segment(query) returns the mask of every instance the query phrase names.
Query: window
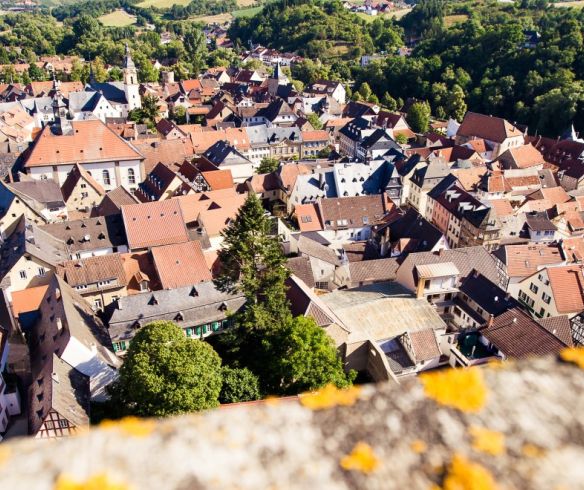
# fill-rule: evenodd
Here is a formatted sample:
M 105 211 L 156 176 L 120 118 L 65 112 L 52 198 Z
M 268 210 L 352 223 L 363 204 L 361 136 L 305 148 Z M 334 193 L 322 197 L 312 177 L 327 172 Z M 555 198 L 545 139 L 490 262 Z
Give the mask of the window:
M 127 349 L 127 345 L 126 341 L 121 341 L 119 342 L 114 342 L 113 345 L 114 352 L 117 352 L 124 351 Z
M 529 288 L 533 293 L 537 293 L 538 292 L 538 288 L 535 284 L 531 283 Z
M 80 186 L 81 189 L 84 189 L 88 186 L 84 183 L 81 183 Z
M 103 306 L 101 299 L 95 299 L 94 302 L 94 310 L 101 310 Z
M 45 268 L 43 267 L 39 267 L 38 270 L 38 276 L 42 276 L 41 277 L 45 276 L 46 272 Z
M 21 279 L 25 279 L 27 278 L 27 274 L 26 270 L 21 270 L 19 273 Z
M 542 293 L 542 297 L 543 301 L 547 304 L 550 304 L 551 298 L 552 297 L 548 295 L 544 292 Z
M 102 175 L 104 185 L 111 185 L 111 182 L 109 172 L 108 170 L 103 170 Z
M 69 426 L 69 425 L 68 421 L 64 419 L 60 419 L 59 422 L 60 427 L 63 428 L 68 428 Z
M 539 315 L 540 317 L 544 317 L 546 312 L 545 313 L 545 309 L 542 307 L 540 310 Z
M 88 192 L 82 192 L 81 194 L 81 198 L 83 199 L 88 198 Z
M 315 286 L 317 290 L 318 289 L 322 289 L 324 290 L 328 289 L 328 281 L 322 281 L 320 282 L 316 282 Z
M 128 180 L 129 184 L 135 184 L 136 182 L 134 169 L 130 168 L 129 170 L 128 168 Z

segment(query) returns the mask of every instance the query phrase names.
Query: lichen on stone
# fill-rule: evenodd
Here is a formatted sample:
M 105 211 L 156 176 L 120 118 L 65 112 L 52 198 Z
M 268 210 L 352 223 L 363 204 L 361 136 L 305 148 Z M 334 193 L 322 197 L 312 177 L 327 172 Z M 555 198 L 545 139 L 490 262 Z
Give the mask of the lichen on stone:
M 495 490 L 498 488 L 490 471 L 481 465 L 475 462 L 469 460 L 460 454 L 456 454 L 449 465 L 443 481 L 443 490 Z
M 571 362 L 575 364 L 580 368 L 584 369 L 584 347 L 569 347 L 571 348 L 566 348 L 561 351 L 560 354 L 561 359 L 567 362 Z
M 521 451 L 524 456 L 530 458 L 537 458 L 545 456 L 546 450 L 536 445 L 529 443 L 527 443 L 522 446 Z
M 450 369 L 443 371 L 424 373 L 418 376 L 423 384 L 426 395 L 441 404 L 455 408 L 465 412 L 477 412 L 481 410 L 486 403 L 487 393 L 487 388 L 481 370 L 476 367 L 464 369 Z
M 374 472 L 380 466 L 380 460 L 375 454 L 372 448 L 366 443 L 360 442 L 356 444 L 351 453 L 343 457 L 340 462 L 340 466 L 345 470 L 350 471 L 356 471 L 367 474 Z
M 426 452 L 427 450 L 427 444 L 423 441 L 419 439 L 415 439 L 417 440 L 412 441 L 410 445 L 411 450 L 415 453 L 418 454 L 422 454 Z
M 359 397 L 362 388 L 355 386 L 345 389 L 339 389 L 332 385 L 328 385 L 323 388 L 315 392 L 304 394 L 300 396 L 300 403 L 304 406 L 312 410 L 317 410 L 330 408 L 341 405 L 342 406 L 349 406 L 354 404 Z
M 11 448 L 3 446 L 1 447 L 0 448 L 0 467 L 4 466 L 7 463 L 11 456 Z
M 505 437 L 502 433 L 485 428 L 476 426 L 471 426 L 469 432 L 473 439 L 472 444 L 474 450 L 494 456 L 499 456 L 505 452 Z
M 132 487 L 126 484 L 115 481 L 109 478 L 107 474 L 102 473 L 90 477 L 86 480 L 81 482 L 66 474 L 60 475 L 54 486 L 54 490 L 131 490 Z
M 127 435 L 137 437 L 147 437 L 153 432 L 156 427 L 155 421 L 148 419 L 144 419 L 130 416 L 119 420 L 105 420 L 100 424 L 100 428 L 106 429 L 116 429 Z

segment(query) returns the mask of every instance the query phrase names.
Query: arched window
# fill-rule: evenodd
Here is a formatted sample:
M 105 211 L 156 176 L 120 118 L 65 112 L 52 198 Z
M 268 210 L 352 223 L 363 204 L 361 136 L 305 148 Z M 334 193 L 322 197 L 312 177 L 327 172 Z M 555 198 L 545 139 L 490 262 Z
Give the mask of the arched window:
M 134 169 L 130 168 L 128 170 L 128 180 L 129 184 L 135 184 L 135 173 Z
M 103 180 L 104 185 L 108 185 L 107 186 L 111 185 L 109 170 L 103 170 L 102 174 Z

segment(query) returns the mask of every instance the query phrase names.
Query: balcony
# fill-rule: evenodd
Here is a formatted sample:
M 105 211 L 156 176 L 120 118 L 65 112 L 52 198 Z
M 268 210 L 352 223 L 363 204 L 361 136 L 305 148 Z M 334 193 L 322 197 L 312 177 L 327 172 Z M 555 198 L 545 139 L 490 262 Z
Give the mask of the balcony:
M 458 363 L 464 366 L 471 366 L 483 364 L 495 360 L 501 360 L 496 351 L 485 346 L 480 340 L 480 334 L 475 332 L 459 337 L 459 342 L 455 345 L 451 345 L 451 354 Z

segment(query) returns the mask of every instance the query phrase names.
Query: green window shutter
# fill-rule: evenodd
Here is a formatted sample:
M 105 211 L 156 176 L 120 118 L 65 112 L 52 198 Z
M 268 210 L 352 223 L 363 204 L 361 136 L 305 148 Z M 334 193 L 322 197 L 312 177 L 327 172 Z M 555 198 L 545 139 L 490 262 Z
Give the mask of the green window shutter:
M 200 335 L 201 333 L 201 327 L 199 326 L 195 328 L 195 331 L 196 335 Z

